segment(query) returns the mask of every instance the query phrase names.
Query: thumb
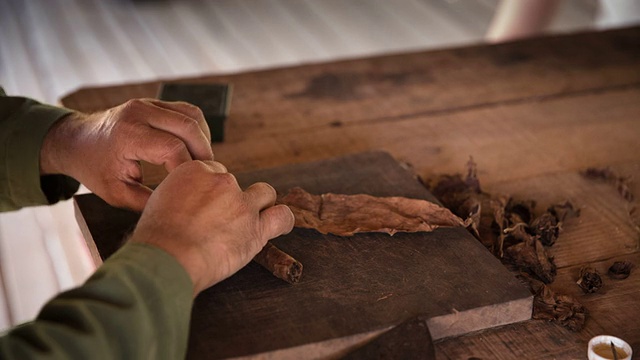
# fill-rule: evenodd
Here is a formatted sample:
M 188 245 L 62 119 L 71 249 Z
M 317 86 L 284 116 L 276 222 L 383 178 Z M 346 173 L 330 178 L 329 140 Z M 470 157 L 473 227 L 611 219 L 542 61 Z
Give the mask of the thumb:
M 293 213 L 287 205 L 275 205 L 260 212 L 260 219 L 262 234 L 265 242 L 268 240 L 290 232 L 293 228 L 295 220 Z

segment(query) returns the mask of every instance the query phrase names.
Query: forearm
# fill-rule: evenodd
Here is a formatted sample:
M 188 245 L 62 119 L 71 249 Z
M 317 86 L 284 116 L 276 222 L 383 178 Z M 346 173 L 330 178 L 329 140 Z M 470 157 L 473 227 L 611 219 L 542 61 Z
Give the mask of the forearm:
M 179 359 L 185 357 L 193 291 L 193 285 L 185 270 L 167 253 L 152 246 L 140 244 L 128 244 L 104 263 L 102 267 L 82 286 L 57 296 L 45 306 L 35 321 L 16 328 L 0 339 L 0 358 L 27 359 L 41 357 L 67 359 Z
M 40 176 L 40 156 L 42 144 L 49 129 L 60 119 L 71 112 L 71 110 L 40 104 L 33 100 L 20 97 L 8 97 L 0 88 L 0 162 L 2 166 L 0 170 L 0 211 L 15 210 L 25 206 L 49 204 L 69 197 L 78 189 L 78 183 L 69 177 L 61 175 Z

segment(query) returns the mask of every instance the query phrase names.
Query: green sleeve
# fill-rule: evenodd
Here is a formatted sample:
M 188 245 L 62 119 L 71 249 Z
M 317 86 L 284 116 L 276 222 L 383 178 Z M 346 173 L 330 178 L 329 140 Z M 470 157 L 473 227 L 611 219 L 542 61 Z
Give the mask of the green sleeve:
M 183 359 L 186 353 L 193 289 L 192 282 L 184 269 L 173 257 L 156 247 L 140 244 L 127 244 L 104 263 L 90 279 L 82 286 L 59 295 L 46 304 L 35 321 L 15 328 L 0 339 L 0 359 Z
M 15 210 L 25 206 L 51 204 L 63 199 L 67 199 L 77 191 L 79 184 L 72 178 L 62 175 L 56 175 L 40 176 L 40 151 L 43 140 L 50 127 L 58 120 L 71 112 L 71 110 L 42 104 L 27 98 L 7 96 L 0 87 L 0 165 L 0 211 L 6 211 Z

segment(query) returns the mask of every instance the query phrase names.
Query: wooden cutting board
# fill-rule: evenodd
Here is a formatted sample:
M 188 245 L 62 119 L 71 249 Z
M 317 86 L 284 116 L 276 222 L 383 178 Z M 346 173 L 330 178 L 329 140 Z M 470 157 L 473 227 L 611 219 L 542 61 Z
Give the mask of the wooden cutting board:
M 313 230 L 299 229 L 272 242 L 304 264 L 304 274 L 299 284 L 291 285 L 279 280 L 255 263 L 251 263 L 232 277 L 202 293 L 194 302 L 188 358 L 210 359 L 270 353 L 280 358 L 295 358 L 335 354 L 364 341 L 409 318 L 421 314 L 426 315 L 433 340 L 495 326 L 530 319 L 532 307 L 532 297 L 528 290 L 475 239 L 463 228 L 444 228 L 431 233 L 395 234 L 361 234 L 345 238 L 321 234 Z M 240 185 L 245 187 L 257 181 L 268 181 L 281 193 L 296 185 L 313 193 L 331 192 L 349 194 L 365 193 L 378 196 L 403 196 L 436 201 L 411 173 L 385 152 L 368 152 L 318 162 L 298 164 L 236 175 Z M 108 257 L 119 247 L 127 233 L 132 230 L 138 218 L 137 214 L 111 207 L 90 193 L 75 197 L 77 217 L 97 263 Z

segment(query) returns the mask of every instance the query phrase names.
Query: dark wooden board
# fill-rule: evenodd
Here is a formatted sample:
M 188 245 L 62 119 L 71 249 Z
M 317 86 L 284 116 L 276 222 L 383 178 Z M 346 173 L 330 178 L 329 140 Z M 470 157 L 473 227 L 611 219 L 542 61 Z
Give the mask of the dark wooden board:
M 247 355 L 294 347 L 384 329 L 420 314 L 427 316 L 432 337 L 436 339 L 502 324 L 530 319 L 531 297 L 529 291 L 521 284 L 476 240 L 461 228 L 439 229 L 432 233 L 397 234 L 392 237 L 384 234 L 362 234 L 347 238 L 319 234 L 313 230 L 295 229 L 291 234 L 275 239 L 274 243 L 304 264 L 304 274 L 300 283 L 292 286 L 274 277 L 254 262 L 230 278 L 204 292 L 196 299 L 193 311 L 189 349 L 189 358 L 217 358 Z M 268 181 L 281 193 L 294 186 L 301 186 L 313 193 L 333 192 L 350 194 L 365 193 L 380 196 L 403 196 L 434 200 L 419 182 L 387 153 L 370 152 L 324 161 L 293 165 L 236 175 L 240 184 L 245 187 L 256 181 Z M 93 195 L 80 195 L 75 198 L 81 227 L 88 229 L 84 236 L 94 241 L 102 257 L 107 257 L 134 226 L 138 215 L 112 208 Z

